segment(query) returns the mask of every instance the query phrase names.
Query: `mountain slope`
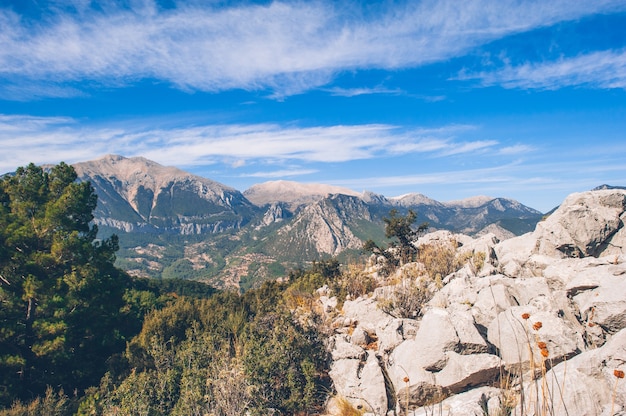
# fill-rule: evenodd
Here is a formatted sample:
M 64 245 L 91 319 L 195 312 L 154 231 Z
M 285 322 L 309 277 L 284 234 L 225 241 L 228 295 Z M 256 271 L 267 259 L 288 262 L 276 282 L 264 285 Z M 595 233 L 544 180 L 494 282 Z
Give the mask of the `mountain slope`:
M 246 198 L 257 206 L 263 206 L 268 204 L 281 203 L 285 204 L 293 211 L 301 206 L 316 202 L 329 195 L 334 194 L 339 194 L 355 196 L 359 196 L 360 194 L 349 189 L 340 187 L 322 184 L 307 184 L 290 181 L 281 180 L 277 181 L 272 181 L 254 185 L 242 193 Z
M 98 160 L 74 164 L 80 180 L 90 180 L 95 188 L 99 198 L 98 206 L 95 213 L 96 223 L 130 232 L 171 232 L 179 234 L 197 234 L 212 233 L 241 228 L 257 213 L 257 209 L 238 191 L 208 179 L 195 176 L 173 167 L 166 167 L 143 158 L 126 158 L 114 155 L 108 155 Z
M 368 205 L 358 197 L 339 194 L 334 194 L 303 207 L 291 221 L 273 233 L 267 236 L 262 246 L 262 250 L 267 253 L 274 253 L 281 258 L 286 259 L 301 258 L 309 260 L 313 260 L 323 256 L 335 256 L 348 249 L 360 249 L 363 245 L 360 229 L 362 224 L 369 224 L 373 221 Z
M 155 277 L 179 277 L 209 281 L 216 286 L 237 286 L 245 282 L 245 287 L 250 287 L 260 280 L 285 274 L 287 270 L 321 258 L 359 251 L 364 241 L 371 238 L 381 243 L 384 239 L 384 219 L 393 208 L 404 216 L 409 209 L 417 212 L 417 223 L 428 222 L 431 228 L 475 234 L 491 225 L 499 230 L 505 229 L 518 235 L 531 230 L 541 217 L 540 213 L 514 201 L 502 198 L 477 197 L 462 201 L 442 203 L 420 194 L 410 194 L 392 198 L 370 192 L 359 193 L 348 189 L 327 185 L 277 181 L 256 185 L 243 193 L 217 182 L 190 174 L 174 167 L 166 167 L 146 159 L 108 155 L 100 159 L 74 165 L 80 179 L 91 181 L 99 197 L 94 220 L 100 227 L 102 235 L 119 234 L 121 248 L 118 254 L 118 265 L 136 275 Z

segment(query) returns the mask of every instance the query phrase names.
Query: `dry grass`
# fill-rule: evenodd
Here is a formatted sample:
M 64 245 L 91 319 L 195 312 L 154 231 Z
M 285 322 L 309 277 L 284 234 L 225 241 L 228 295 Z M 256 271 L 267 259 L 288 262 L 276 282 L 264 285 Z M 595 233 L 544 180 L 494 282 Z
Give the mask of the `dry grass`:
M 347 399 L 343 397 L 336 398 L 337 410 L 332 416 L 361 416 L 366 412 L 362 409 L 358 409 Z

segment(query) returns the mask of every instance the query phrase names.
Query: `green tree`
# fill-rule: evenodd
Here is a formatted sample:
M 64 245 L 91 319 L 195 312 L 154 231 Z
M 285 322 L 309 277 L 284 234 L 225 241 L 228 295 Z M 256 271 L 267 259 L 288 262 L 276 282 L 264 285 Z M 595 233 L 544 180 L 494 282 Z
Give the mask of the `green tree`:
M 426 231 L 428 227 L 428 223 L 423 223 L 415 229 L 414 224 L 417 219 L 417 215 L 414 211 L 409 210 L 406 216 L 401 216 L 396 209 L 392 209 L 389 213 L 389 217 L 382 218 L 385 224 L 385 237 L 392 239 L 387 248 L 379 247 L 372 239 L 368 240 L 364 243 L 363 250 L 369 252 L 382 256 L 386 259 L 387 267 L 383 271 L 390 272 L 402 263 L 414 261 L 418 251 L 414 243 L 422 233 Z
M 47 384 L 68 391 L 81 390 L 97 382 L 103 374 L 106 360 L 112 353 L 123 349 L 125 335 L 120 332 L 120 313 L 127 276 L 113 266 L 118 245 L 117 236 L 102 240 L 96 240 L 97 227 L 91 223 L 98 198 L 89 182 L 76 182 L 77 176 L 72 167 L 63 162 L 47 171 L 33 164 L 19 168 L 14 174 L 0 178 L 0 323 L 0 406 L 5 406 L 17 398 L 25 398 L 45 394 Z

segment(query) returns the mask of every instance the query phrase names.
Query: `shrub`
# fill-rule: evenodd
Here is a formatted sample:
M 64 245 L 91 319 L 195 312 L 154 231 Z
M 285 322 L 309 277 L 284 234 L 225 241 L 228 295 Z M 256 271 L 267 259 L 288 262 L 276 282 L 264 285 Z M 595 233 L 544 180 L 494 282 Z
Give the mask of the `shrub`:
M 353 299 L 357 298 L 373 291 L 378 285 L 378 283 L 371 274 L 366 272 L 360 267 L 356 265 L 349 265 L 347 269 L 330 284 L 330 288 L 337 297 L 340 302 L 342 302 L 349 297 Z
M 456 241 L 450 241 L 448 244 L 444 243 L 433 243 L 420 246 L 419 255 L 419 260 L 425 267 L 426 272 L 431 279 L 440 281 L 446 276 L 460 268 L 460 264 L 459 259 L 457 259 L 456 251 L 457 245 Z
M 390 288 L 390 292 L 383 299 L 379 300 L 378 305 L 385 312 L 397 318 L 410 318 L 415 319 L 421 315 L 423 306 L 432 298 L 433 294 L 431 287 L 432 282 L 428 278 L 419 277 L 417 278 L 409 278 L 405 279 L 399 284 Z

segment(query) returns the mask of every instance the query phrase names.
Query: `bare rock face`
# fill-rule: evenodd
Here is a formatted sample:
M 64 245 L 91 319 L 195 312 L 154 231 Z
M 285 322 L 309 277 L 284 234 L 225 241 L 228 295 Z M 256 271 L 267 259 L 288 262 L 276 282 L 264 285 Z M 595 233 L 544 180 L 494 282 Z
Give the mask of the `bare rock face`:
M 536 346 L 540 342 L 544 342 L 552 360 L 558 362 L 575 355 L 584 348 L 582 337 L 562 319 L 555 313 L 548 311 L 539 311 L 527 305 L 513 307 L 499 314 L 489 326 L 488 331 L 488 340 L 497 347 L 503 360 L 508 367 L 513 367 L 523 364 L 525 368 L 541 361 L 541 349 Z M 524 319 L 528 314 L 529 318 Z
M 363 243 L 352 231 L 350 225 L 352 217 L 370 220 L 369 211 L 365 203 L 357 197 L 342 195 L 333 195 L 305 207 L 295 216 L 294 220 L 276 233 L 276 237 L 281 240 L 286 251 L 289 247 L 302 246 L 307 247 L 307 251 L 314 253 L 336 255 L 347 249 L 360 249 Z
M 544 221 L 537 224 L 535 231 L 520 237 L 506 240 L 497 247 L 497 254 L 505 274 L 514 275 L 525 269 L 529 270 L 528 263 L 534 262 L 539 264 L 533 271 L 537 275 L 549 261 L 544 256 L 551 258 L 581 258 L 590 256 L 597 257 L 608 255 L 618 255 L 624 251 L 624 221 L 626 217 L 626 190 L 600 190 L 570 195 L 557 210 Z M 533 256 L 539 257 L 533 260 Z
M 245 191 L 244 194 L 248 200 L 258 206 L 263 206 L 269 204 L 284 203 L 291 211 L 295 211 L 298 207 L 310 204 L 321 200 L 331 194 L 339 194 L 355 196 L 360 196 L 360 194 L 349 189 L 335 186 L 320 184 L 308 184 L 282 180 L 277 180 L 254 185 Z

